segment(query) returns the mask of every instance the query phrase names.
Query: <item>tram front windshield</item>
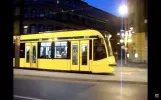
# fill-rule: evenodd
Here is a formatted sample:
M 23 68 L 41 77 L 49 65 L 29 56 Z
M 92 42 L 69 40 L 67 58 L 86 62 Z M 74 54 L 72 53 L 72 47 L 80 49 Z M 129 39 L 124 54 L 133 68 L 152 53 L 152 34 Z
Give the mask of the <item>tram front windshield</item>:
M 113 52 L 112 49 L 111 44 L 108 38 L 105 38 L 106 43 L 109 56 L 113 56 Z

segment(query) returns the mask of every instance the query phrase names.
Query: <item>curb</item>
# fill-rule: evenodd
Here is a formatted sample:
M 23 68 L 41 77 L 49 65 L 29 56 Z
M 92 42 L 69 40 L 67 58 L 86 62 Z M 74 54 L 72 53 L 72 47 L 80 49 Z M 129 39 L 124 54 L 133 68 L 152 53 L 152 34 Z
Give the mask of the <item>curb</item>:
M 59 77 L 47 76 L 43 76 L 29 75 L 15 74 L 13 75 L 18 76 L 29 76 L 43 78 L 53 78 L 59 80 L 66 80 L 70 81 L 68 80 L 75 81 L 82 81 L 95 82 L 109 82 L 116 83 L 120 83 L 120 80 L 105 80 L 91 79 L 84 79 L 70 78 Z M 133 84 L 139 84 L 144 85 L 148 85 L 148 83 L 147 82 L 143 82 L 129 81 L 124 81 L 123 79 L 122 83 Z

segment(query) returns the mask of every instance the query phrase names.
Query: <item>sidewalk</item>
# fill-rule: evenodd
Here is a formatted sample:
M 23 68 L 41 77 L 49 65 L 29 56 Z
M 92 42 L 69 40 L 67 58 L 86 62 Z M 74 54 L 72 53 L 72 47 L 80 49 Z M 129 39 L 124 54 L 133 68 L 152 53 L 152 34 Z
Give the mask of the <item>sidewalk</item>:
M 139 84 L 146 84 L 147 86 L 147 69 L 134 68 L 130 68 L 124 67 L 122 69 L 122 73 L 121 71 L 121 67 L 116 67 L 115 70 L 114 75 L 106 75 L 90 74 L 74 73 L 58 72 L 41 71 L 34 70 L 18 69 L 14 69 L 14 75 L 30 76 L 45 77 L 51 78 L 64 79 L 71 80 L 86 81 L 109 82 L 120 82 L 121 80 L 121 74 L 122 76 L 122 82 Z
M 140 63 L 133 63 L 129 62 L 125 65 L 123 60 L 122 65 L 123 66 L 128 67 L 141 68 L 148 68 L 148 64 Z M 117 66 L 119 66 L 120 68 L 121 64 L 120 61 L 117 61 Z

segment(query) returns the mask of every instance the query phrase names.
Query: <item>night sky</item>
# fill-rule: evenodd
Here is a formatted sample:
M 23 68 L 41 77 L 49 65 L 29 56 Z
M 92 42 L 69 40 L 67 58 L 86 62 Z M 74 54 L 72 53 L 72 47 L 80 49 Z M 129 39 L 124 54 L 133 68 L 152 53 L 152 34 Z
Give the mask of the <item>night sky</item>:
M 121 5 L 121 0 L 82 0 L 88 3 L 90 5 L 100 9 L 107 12 L 112 14 L 116 16 L 119 16 L 119 12 L 118 11 L 119 5 Z

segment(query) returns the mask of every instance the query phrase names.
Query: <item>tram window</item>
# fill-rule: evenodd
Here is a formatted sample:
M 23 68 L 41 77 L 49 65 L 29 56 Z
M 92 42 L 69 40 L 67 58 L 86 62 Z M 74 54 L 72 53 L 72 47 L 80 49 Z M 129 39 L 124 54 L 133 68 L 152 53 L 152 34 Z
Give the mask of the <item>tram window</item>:
M 13 58 L 15 58 L 15 43 L 13 43 Z
M 25 58 L 25 43 L 20 43 L 20 58 Z
M 105 46 L 101 39 L 98 39 L 94 40 L 94 53 L 93 51 L 94 55 L 94 60 L 99 60 L 107 57 L 106 50 L 105 51 Z
M 78 65 L 78 44 L 73 44 L 72 47 L 72 65 Z
M 39 57 L 42 58 L 51 58 L 51 46 L 52 42 L 41 42 L 39 45 L 39 49 L 40 53 L 39 51 Z
M 90 40 L 89 47 L 89 58 L 91 61 L 92 57 L 92 40 Z
M 110 41 L 106 38 L 105 40 L 106 42 L 108 53 L 109 56 L 112 56 L 113 54 L 113 53 Z
M 82 44 L 82 65 L 87 65 L 87 44 Z
M 30 46 L 26 46 L 26 62 L 29 63 L 30 59 Z
M 67 46 L 67 42 L 55 42 L 55 49 L 54 47 L 55 51 L 54 49 L 55 53 L 55 54 L 54 58 L 67 58 L 67 54 L 68 52 L 67 51 L 68 47 Z
M 36 63 L 36 47 L 35 44 L 32 48 L 32 63 Z

